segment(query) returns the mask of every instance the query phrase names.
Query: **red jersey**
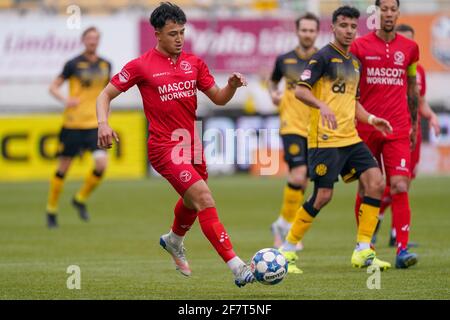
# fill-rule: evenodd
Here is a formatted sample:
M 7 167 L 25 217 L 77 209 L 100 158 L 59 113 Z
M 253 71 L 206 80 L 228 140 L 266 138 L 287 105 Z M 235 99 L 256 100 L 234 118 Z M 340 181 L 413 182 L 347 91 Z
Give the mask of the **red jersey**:
M 407 71 L 409 66 L 415 63 L 419 60 L 419 49 L 417 44 L 413 41 L 398 34 L 395 37 L 392 41 L 387 42 L 378 37 L 374 31 L 355 40 L 352 45 L 350 51 L 362 62 L 362 71 L 360 83 L 360 102 L 368 112 L 380 117 L 384 118 L 389 121 L 393 128 L 395 135 L 404 134 L 408 134 L 411 125 L 410 116 L 407 99 Z M 357 127 L 358 131 L 370 131 L 375 129 L 370 125 L 359 123 Z
M 126 64 L 121 71 L 112 78 L 111 82 L 119 91 L 124 92 L 136 84 L 142 96 L 144 111 L 149 124 L 149 158 L 159 161 L 176 145 L 181 142 L 177 139 L 173 139 L 172 134 L 181 128 L 190 133 L 191 141 L 183 141 L 192 145 L 196 136 L 194 132 L 195 126 L 197 103 L 197 90 L 206 91 L 215 85 L 215 81 L 204 62 L 194 55 L 182 52 L 175 64 L 170 58 L 157 50 L 153 49 Z

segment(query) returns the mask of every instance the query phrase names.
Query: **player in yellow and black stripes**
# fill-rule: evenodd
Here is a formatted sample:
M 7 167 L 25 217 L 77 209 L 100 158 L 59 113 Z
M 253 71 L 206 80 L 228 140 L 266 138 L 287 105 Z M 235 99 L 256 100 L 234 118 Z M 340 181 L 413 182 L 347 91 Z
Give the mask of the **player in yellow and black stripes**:
M 320 26 L 320 21 L 315 15 L 308 13 L 296 19 L 296 33 L 300 44 L 293 50 L 281 55 L 277 58 L 271 78 L 269 89 L 273 103 L 279 107 L 280 119 L 280 133 L 284 149 L 284 158 L 288 165 L 289 171 L 287 178 L 287 184 L 284 189 L 282 205 L 278 219 L 271 226 L 274 237 L 274 245 L 277 249 L 283 243 L 295 217 L 295 213 L 303 202 L 304 194 L 307 184 L 307 139 L 310 108 L 295 97 L 295 90 L 299 76 L 307 65 L 310 58 L 317 50 L 314 45 L 318 35 Z M 285 88 L 283 92 L 279 89 L 282 78 L 285 82 Z M 301 242 L 299 242 L 298 249 L 302 248 Z
M 81 219 L 87 221 L 89 217 L 86 206 L 86 201 L 88 197 L 100 181 L 107 165 L 107 152 L 97 147 L 97 131 L 96 98 L 110 80 L 111 64 L 106 60 L 98 56 L 96 52 L 100 38 L 100 33 L 94 26 L 83 31 L 82 40 L 86 50 L 80 55 L 67 62 L 64 67 L 62 72 L 52 83 L 49 90 L 52 95 L 64 104 L 63 127 L 60 133 L 60 143 L 58 153 L 58 166 L 55 176 L 51 179 L 47 205 L 47 224 L 49 228 L 57 227 L 58 200 L 63 187 L 64 179 L 74 157 L 85 151 L 91 151 L 95 160 L 95 168 L 87 177 L 82 187 L 72 199 L 72 204 L 77 210 Z M 69 96 L 65 97 L 59 90 L 66 79 L 69 83 Z
M 357 234 L 357 245 L 351 259 L 352 266 L 363 267 L 373 264 L 384 270 L 389 268 L 390 264 L 376 258 L 375 252 L 370 246 L 371 238 L 376 226 L 380 203 L 384 188 L 383 177 L 376 161 L 365 144 L 360 139 L 355 127 L 355 116 L 360 122 L 369 123 L 385 134 L 393 130 L 386 120 L 368 114 L 358 101 L 359 94 L 360 62 L 349 53 L 349 48 L 356 35 L 358 19 L 360 14 L 357 9 L 345 5 L 334 12 L 332 22 L 334 41 L 320 50 L 313 56 L 305 70 L 300 77 L 296 91 L 296 97 L 311 107 L 310 124 L 308 139 L 308 166 L 311 179 L 314 183 L 314 193 L 297 212 L 292 226 L 281 249 L 289 262 L 289 269 L 292 273 L 298 268 L 295 263 L 298 258 L 295 252 L 296 245 L 303 237 L 319 212 L 332 198 L 334 184 L 340 174 L 346 182 L 359 179 L 364 188 L 365 195 L 360 214 L 360 222 Z

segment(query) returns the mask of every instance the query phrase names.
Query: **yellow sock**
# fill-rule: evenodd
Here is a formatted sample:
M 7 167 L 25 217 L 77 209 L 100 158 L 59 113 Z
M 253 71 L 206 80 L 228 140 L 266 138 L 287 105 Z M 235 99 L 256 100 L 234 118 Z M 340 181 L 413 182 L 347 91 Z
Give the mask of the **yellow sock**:
M 291 228 L 286 238 L 287 241 L 292 244 L 296 244 L 301 241 L 307 231 L 311 227 L 314 217 L 307 212 L 303 206 L 297 210 L 295 218 Z
M 78 201 L 82 203 L 86 202 L 86 201 L 89 196 L 101 181 L 101 176 L 94 173 L 91 173 L 86 179 L 83 185 L 74 198 Z
M 360 207 L 359 214 L 360 215 L 359 219 L 359 223 L 357 235 L 357 242 L 371 243 L 372 237 L 376 227 L 378 220 L 378 216 L 380 208 L 380 201 L 378 200 L 365 197 Z
M 56 214 L 58 209 L 58 202 L 62 189 L 63 189 L 64 179 L 63 177 L 56 175 L 51 179 L 50 184 L 47 205 L 47 212 L 52 214 Z
M 280 212 L 280 216 L 284 218 L 287 222 L 291 223 L 294 221 L 296 213 L 304 199 L 304 191 L 300 189 L 295 189 L 286 184 L 284 190 L 282 207 Z

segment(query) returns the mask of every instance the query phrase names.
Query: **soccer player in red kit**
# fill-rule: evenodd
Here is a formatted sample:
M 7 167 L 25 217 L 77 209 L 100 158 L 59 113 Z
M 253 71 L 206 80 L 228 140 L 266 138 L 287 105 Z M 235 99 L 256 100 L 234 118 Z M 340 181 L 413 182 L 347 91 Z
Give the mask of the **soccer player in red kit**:
M 407 268 L 417 263 L 419 257 L 414 253 L 408 252 L 408 241 L 411 219 L 411 215 L 408 194 L 408 189 L 411 172 L 411 150 L 415 148 L 417 127 L 417 119 L 419 95 L 416 83 L 416 70 L 419 57 L 419 48 L 415 42 L 396 33 L 395 27 L 399 14 L 400 0 L 376 0 L 375 4 L 380 10 L 380 29 L 357 39 L 352 43 L 351 52 L 362 62 L 362 70 L 360 86 L 361 94 L 361 104 L 365 106 L 368 112 L 388 120 L 393 128 L 393 134 L 386 137 L 366 124 L 358 123 L 357 128 L 360 136 L 368 146 L 379 162 L 383 161 L 387 182 L 390 186 L 392 201 L 392 209 L 398 244 L 396 260 L 396 268 Z M 360 183 L 355 209 L 357 220 L 362 199 L 362 187 Z
M 416 177 L 418 164 L 420 160 L 420 153 L 422 140 L 421 117 L 423 117 L 429 121 L 429 125 L 433 129 L 436 136 L 439 136 L 440 132 L 440 127 L 438 118 L 429 105 L 426 100 L 426 76 L 424 68 L 419 63 L 417 66 L 417 73 L 416 78 L 419 91 L 419 108 L 417 124 L 418 124 L 416 143 L 416 147 L 411 153 L 411 181 Z M 383 219 L 385 210 L 390 206 L 391 202 L 390 188 L 386 187 L 385 193 L 384 193 L 380 209 L 379 220 L 372 242 L 375 243 L 376 239 L 376 234 Z M 410 25 L 402 24 L 396 27 L 397 33 L 412 40 L 414 39 L 415 30 Z M 396 238 L 395 229 L 392 222 L 389 243 L 390 246 L 396 246 Z M 418 245 L 411 242 L 409 242 L 409 248 Z
M 118 139 L 117 135 L 108 124 L 110 101 L 136 84 L 139 88 L 143 102 L 144 111 L 149 123 L 148 157 L 154 168 L 171 184 L 181 197 L 176 204 L 174 211 L 175 217 L 171 230 L 160 238 L 160 244 L 172 257 L 178 270 L 185 276 L 189 276 L 191 271 L 185 255 L 183 241 L 186 233 L 198 217 L 203 233 L 234 274 L 236 286 L 241 286 L 256 281 L 250 269 L 235 253 L 228 235 L 218 216 L 213 197 L 206 182 L 208 177 L 206 165 L 201 146 L 200 140 L 195 131 L 197 100 L 197 88 L 205 93 L 212 102 L 218 105 L 224 105 L 233 97 L 237 88 L 247 84 L 242 74 L 235 73 L 230 76 L 224 89 L 217 86 L 205 63 L 196 56 L 183 51 L 186 16 L 178 6 L 165 1 L 151 13 L 150 22 L 154 28 L 157 41 L 157 46 L 135 59 L 127 63 L 119 73 L 114 76 L 97 100 L 97 114 L 99 125 L 99 145 L 103 148 L 111 147 L 113 140 Z

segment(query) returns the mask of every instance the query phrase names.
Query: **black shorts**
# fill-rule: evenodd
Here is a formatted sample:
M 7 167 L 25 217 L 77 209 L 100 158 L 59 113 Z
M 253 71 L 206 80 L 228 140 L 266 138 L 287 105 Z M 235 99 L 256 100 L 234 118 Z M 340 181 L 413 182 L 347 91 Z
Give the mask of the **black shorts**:
M 333 148 L 313 148 L 309 149 L 309 172 L 312 182 L 313 180 L 318 188 L 333 188 L 334 183 L 339 180 L 337 179 L 340 174 L 345 183 L 351 182 L 359 178 L 360 175 L 367 170 L 374 167 L 378 167 L 378 163 L 364 142 L 360 142 L 349 146 Z
M 284 159 L 288 165 L 290 170 L 301 165 L 307 165 L 308 159 L 307 138 L 299 135 L 293 134 L 288 134 L 284 135 L 280 135 L 283 143 L 284 153 Z
M 97 143 L 98 129 L 72 129 L 62 128 L 62 129 L 59 135 L 60 145 L 58 149 L 58 156 L 74 157 L 80 154 L 85 151 L 92 151 L 99 150 Z

